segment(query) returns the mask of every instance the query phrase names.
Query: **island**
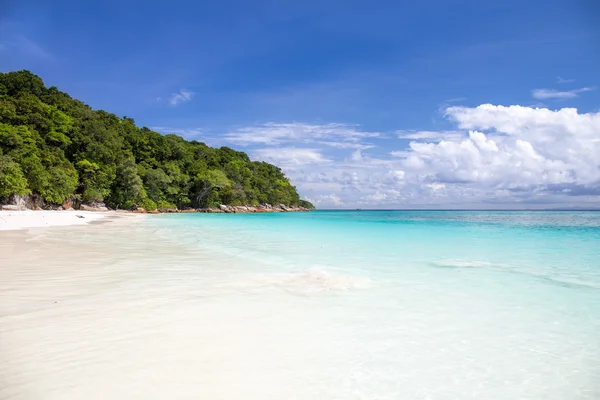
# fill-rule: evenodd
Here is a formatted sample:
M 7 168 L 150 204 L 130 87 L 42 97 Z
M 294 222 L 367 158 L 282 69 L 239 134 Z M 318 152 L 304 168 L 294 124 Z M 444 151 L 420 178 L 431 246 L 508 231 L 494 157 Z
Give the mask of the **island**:
M 0 205 L 0 209 L 10 210 L 31 209 L 61 210 L 70 209 L 89 211 L 124 210 L 142 212 L 285 212 L 314 210 L 312 203 L 301 199 L 296 189 L 278 166 L 264 162 L 251 160 L 246 153 L 226 147 L 212 148 L 196 140 L 188 141 L 175 134 L 162 134 L 145 127 L 138 127 L 132 118 L 120 117 L 102 110 L 96 110 L 52 86 L 47 88 L 40 77 L 26 70 L 0 74 Z

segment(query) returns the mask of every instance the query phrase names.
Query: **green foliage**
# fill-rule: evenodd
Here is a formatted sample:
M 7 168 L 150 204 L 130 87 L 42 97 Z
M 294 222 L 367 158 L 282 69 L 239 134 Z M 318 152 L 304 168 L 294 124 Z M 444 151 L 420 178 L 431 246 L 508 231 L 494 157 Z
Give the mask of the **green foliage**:
M 7 156 L 0 155 L 0 199 L 7 198 L 13 194 L 20 195 L 24 195 L 30 192 L 27 186 L 27 181 L 21 169 L 20 165 Z
M 148 211 L 153 211 L 157 209 L 157 204 L 152 200 L 148 198 L 144 198 L 139 205 L 141 207 Z
M 159 200 L 156 204 L 156 207 L 159 209 L 176 209 L 177 207 L 176 205 L 163 200 Z
M 315 208 L 313 204 L 311 202 L 304 200 L 299 200 L 298 205 L 307 209 L 313 209 Z
M 226 147 L 215 149 L 196 141 L 189 142 L 174 134 L 162 135 L 145 127 L 139 128 L 131 118 L 121 118 L 101 110 L 95 110 L 53 87 L 47 88 L 39 77 L 28 71 L 0 73 L 0 196 L 8 197 L 13 194 L 34 193 L 49 203 L 60 203 L 71 196 L 79 197 L 84 202 L 105 202 L 113 208 L 131 208 L 137 205 L 149 209 L 216 206 L 220 204 L 245 205 L 257 205 L 263 203 L 294 205 L 311 204 L 301 201 L 296 190 L 278 167 L 262 162 L 252 162 L 245 153 Z

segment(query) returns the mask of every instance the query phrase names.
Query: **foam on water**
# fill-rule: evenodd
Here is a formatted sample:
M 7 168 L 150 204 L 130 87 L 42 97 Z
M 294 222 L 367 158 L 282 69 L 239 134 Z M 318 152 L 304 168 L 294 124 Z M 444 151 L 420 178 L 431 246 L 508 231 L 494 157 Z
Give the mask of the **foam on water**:
M 12 254 L 0 252 L 0 398 L 89 399 L 119 398 L 294 399 L 600 399 L 600 213 L 320 212 L 305 214 L 232 215 L 163 215 L 133 224 L 114 224 L 43 231 L 11 241 Z

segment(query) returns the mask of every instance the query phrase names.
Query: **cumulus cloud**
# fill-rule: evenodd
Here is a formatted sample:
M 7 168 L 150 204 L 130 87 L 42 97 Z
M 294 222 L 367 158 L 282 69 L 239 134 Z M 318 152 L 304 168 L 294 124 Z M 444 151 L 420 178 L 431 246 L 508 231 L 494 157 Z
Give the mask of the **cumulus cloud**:
M 536 99 L 540 100 L 555 99 L 570 99 L 578 97 L 580 93 L 589 92 L 595 89 L 591 87 L 583 87 L 583 88 L 566 91 L 560 91 L 553 89 L 536 89 L 532 90 L 532 96 Z
M 169 99 L 169 103 L 173 106 L 175 106 L 182 103 L 187 102 L 191 100 L 195 94 L 196 93 L 185 89 L 179 89 L 181 90 L 177 93 L 173 93 Z
M 549 192 L 576 187 L 596 188 L 600 186 L 600 114 L 579 114 L 576 109 L 567 108 L 556 111 L 518 106 L 505 107 L 486 104 L 475 108 L 453 107 L 447 109 L 447 115 L 462 128 L 471 130 L 468 137 L 463 140 L 442 141 L 438 143 L 411 142 L 409 151 L 404 157 L 404 164 L 412 173 L 423 177 L 423 181 L 457 185 L 485 191 L 505 190 L 514 191 L 523 190 L 531 193 L 535 191 Z

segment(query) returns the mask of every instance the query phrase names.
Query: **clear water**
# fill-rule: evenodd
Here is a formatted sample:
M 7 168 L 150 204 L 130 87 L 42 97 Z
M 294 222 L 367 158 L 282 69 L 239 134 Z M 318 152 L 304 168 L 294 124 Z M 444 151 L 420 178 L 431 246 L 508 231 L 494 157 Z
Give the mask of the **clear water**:
M 104 264 L 98 260 L 93 274 L 77 269 L 78 283 L 91 281 L 89 290 L 66 298 L 73 316 L 95 310 L 84 328 L 73 320 L 59 330 L 61 335 L 90 334 L 69 359 L 73 366 L 84 361 L 93 379 L 73 367 L 62 374 L 72 385 L 60 389 L 48 383 L 46 398 L 132 398 L 286 399 L 600 399 L 600 212 L 320 212 L 316 213 L 226 215 L 220 214 L 176 214 L 151 217 L 123 232 L 123 227 L 109 225 L 74 229 L 60 239 L 87 248 L 101 239 Z M 112 353 L 93 344 L 110 342 Z M 33 306 L 20 302 L 10 312 Z M 50 234 L 41 232 L 36 240 L 47 241 Z M 61 355 L 73 351 L 63 344 Z M 111 325 L 112 334 L 101 333 Z
M 256 307 L 252 311 L 261 314 L 268 302 L 267 329 L 261 329 L 265 342 L 277 343 L 280 351 L 300 358 L 281 365 L 292 370 L 299 367 L 308 386 L 316 379 L 313 395 L 325 398 L 456 398 L 526 398 L 551 399 L 600 398 L 600 213 L 529 212 L 360 212 L 319 212 L 304 214 L 216 215 L 181 214 L 157 218 L 151 223 L 160 229 L 160 234 L 211 252 L 220 253 L 230 261 L 217 271 L 224 275 L 229 295 Z

